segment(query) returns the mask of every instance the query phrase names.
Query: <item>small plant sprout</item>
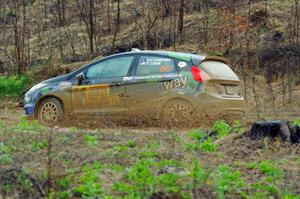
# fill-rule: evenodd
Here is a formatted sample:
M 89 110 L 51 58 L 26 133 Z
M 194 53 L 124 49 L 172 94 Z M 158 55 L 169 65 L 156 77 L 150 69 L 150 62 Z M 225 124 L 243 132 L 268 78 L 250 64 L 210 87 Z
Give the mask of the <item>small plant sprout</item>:
M 134 141 L 129 141 L 127 144 L 128 147 L 133 148 L 136 146 L 136 142 Z
M 33 141 L 32 144 L 32 151 L 35 152 L 36 152 L 40 150 L 44 149 L 48 147 L 48 141 Z
M 240 133 L 245 131 L 240 120 L 236 120 L 233 122 L 232 131 L 234 133 Z
M 199 142 L 206 138 L 208 135 L 207 133 L 202 131 L 203 130 L 197 129 L 195 130 L 193 130 L 189 132 L 190 137 L 197 141 L 199 141 Z
M 87 145 L 90 146 L 96 146 L 97 144 L 97 140 L 95 136 L 94 135 L 86 134 L 84 136 L 84 140 Z
M 282 179 L 284 177 L 284 173 L 283 170 L 277 167 L 276 166 L 273 162 L 266 160 L 267 161 L 262 161 L 258 166 L 261 171 L 268 176 L 276 179 Z
M 83 174 L 80 176 L 79 181 L 80 185 L 75 188 L 74 191 L 79 194 L 84 198 L 98 198 L 104 195 L 104 190 L 102 189 L 102 185 L 100 177 L 101 173 L 101 169 L 103 168 L 103 165 L 97 162 L 95 162 L 91 165 L 85 165 L 83 168 Z
M 218 137 L 218 138 L 222 138 L 226 136 L 230 133 L 231 129 L 229 125 L 226 121 L 222 120 L 218 120 L 220 121 L 217 121 L 213 124 L 212 131 L 216 132 Z
M 245 182 L 241 177 L 241 175 L 240 171 L 234 171 L 227 165 L 220 165 L 217 171 L 216 178 L 216 187 L 219 199 L 220 198 L 225 198 L 225 195 L 232 192 L 242 194 L 246 194 L 242 192 L 242 188 L 244 187 L 246 183 Z
M 45 126 L 41 125 L 37 120 L 29 121 L 27 121 L 27 119 L 23 117 L 20 120 L 20 121 L 16 127 L 15 128 L 16 131 L 21 132 L 40 132 L 40 131 L 45 129 Z
M 189 174 L 192 180 L 192 187 L 193 189 L 198 188 L 202 188 L 202 187 L 207 180 L 208 176 L 209 176 L 209 172 L 206 171 L 202 168 L 199 160 L 194 160 L 192 170 L 191 168 L 191 173 Z

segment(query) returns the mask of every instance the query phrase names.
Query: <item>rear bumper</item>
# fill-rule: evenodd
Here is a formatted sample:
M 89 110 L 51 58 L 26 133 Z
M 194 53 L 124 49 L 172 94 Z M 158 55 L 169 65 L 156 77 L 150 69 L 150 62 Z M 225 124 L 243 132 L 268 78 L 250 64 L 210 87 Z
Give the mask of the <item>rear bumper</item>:
M 244 117 L 245 113 L 245 102 L 244 98 L 240 97 L 241 98 L 228 98 L 210 95 L 206 94 L 201 94 L 203 95 L 198 96 L 196 100 L 194 102 L 197 112 L 199 116 L 203 116 L 203 114 L 214 116 L 217 115 L 229 115 L 234 119 L 241 119 Z

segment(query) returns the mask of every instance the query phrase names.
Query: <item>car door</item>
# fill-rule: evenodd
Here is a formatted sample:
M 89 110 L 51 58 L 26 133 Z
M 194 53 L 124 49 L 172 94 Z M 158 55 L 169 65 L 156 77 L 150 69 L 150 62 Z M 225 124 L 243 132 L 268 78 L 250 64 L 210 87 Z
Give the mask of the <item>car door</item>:
M 159 104 L 164 102 L 169 96 L 169 91 L 172 89 L 174 81 L 178 76 L 178 71 L 176 67 L 175 62 L 172 58 L 166 57 L 168 56 L 142 54 L 137 58 L 137 62 L 135 68 L 133 72 L 133 76 L 127 81 L 128 84 L 125 95 L 127 97 L 124 99 L 129 110 L 129 115 L 140 116 L 147 116 L 152 117 L 151 114 L 155 112 Z
M 122 99 L 126 88 L 123 79 L 128 73 L 134 61 L 134 56 L 126 56 L 118 56 L 100 61 L 88 67 L 83 71 L 84 79 L 81 85 L 77 85 L 72 87 L 72 109 L 74 113 L 84 113 L 90 115 L 101 114 L 105 114 L 110 115 L 115 114 L 126 111 L 127 109 Z

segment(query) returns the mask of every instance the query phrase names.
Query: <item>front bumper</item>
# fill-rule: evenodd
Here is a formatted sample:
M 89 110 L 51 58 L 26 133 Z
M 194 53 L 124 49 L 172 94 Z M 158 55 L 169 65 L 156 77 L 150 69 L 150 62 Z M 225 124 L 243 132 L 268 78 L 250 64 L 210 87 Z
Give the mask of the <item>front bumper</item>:
M 33 119 L 34 116 L 35 104 L 26 104 L 24 107 L 25 114 L 26 118 L 28 115 L 28 117 L 32 117 Z

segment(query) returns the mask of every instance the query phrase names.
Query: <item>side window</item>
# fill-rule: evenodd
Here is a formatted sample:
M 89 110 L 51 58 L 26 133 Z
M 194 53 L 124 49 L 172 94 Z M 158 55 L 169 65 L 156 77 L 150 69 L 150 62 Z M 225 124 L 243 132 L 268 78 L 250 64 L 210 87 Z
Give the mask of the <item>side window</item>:
M 156 56 L 141 56 L 139 59 L 137 67 L 136 75 L 139 76 L 153 75 L 160 74 L 171 73 L 176 72 L 175 64 L 173 59 L 169 58 L 162 57 Z
M 99 62 L 99 63 L 92 66 L 87 70 L 86 76 L 88 79 L 95 78 L 104 78 L 121 77 L 126 76 L 128 72 L 134 58 L 134 56 L 127 56 L 123 57 L 113 58 L 106 61 Z

